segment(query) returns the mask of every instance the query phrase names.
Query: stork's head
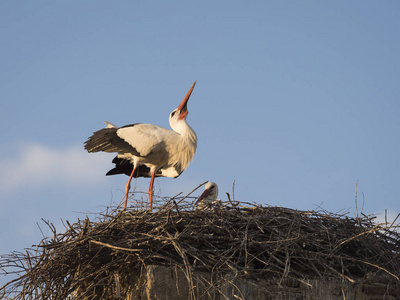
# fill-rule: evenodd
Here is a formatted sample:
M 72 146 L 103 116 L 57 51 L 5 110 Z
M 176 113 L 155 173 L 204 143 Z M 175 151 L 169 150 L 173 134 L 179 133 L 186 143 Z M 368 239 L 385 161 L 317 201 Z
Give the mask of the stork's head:
M 187 103 L 193 90 L 196 83 L 196 81 L 195 81 L 183 99 L 179 105 L 175 110 L 171 112 L 169 120 L 171 128 L 172 128 L 174 129 L 174 125 L 180 121 L 182 120 L 186 120 L 186 119 L 188 112 L 187 107 Z
M 218 187 L 216 183 L 214 182 L 209 182 L 205 185 L 205 189 L 204 191 L 198 199 L 195 204 L 196 205 L 201 201 L 205 200 L 206 201 L 214 201 L 217 199 L 218 195 Z

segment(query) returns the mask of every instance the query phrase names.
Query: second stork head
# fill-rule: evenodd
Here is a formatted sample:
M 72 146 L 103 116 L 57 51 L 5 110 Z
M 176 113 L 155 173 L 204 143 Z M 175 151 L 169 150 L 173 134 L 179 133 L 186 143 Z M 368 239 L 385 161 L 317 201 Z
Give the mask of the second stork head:
M 203 202 L 207 204 L 211 203 L 217 199 L 218 195 L 218 185 L 214 182 L 209 182 L 205 185 L 205 189 L 204 191 L 195 203 L 195 205 L 200 204 L 198 203 Z

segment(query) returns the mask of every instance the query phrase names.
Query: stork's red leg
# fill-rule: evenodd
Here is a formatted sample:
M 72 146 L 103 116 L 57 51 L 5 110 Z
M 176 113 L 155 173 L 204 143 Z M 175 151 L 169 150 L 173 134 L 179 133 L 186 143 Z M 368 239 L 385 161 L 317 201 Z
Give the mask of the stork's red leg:
M 131 181 L 133 177 L 134 173 L 136 169 L 135 167 L 134 167 L 130 176 L 127 183 L 126 184 L 125 198 L 124 207 L 125 208 L 127 207 L 128 193 L 130 189 L 131 185 Z
M 151 177 L 149 189 L 149 202 L 150 210 L 152 210 L 152 199 L 154 191 L 153 192 L 154 188 L 153 188 L 155 176 L 155 171 L 153 171 L 151 175 Z

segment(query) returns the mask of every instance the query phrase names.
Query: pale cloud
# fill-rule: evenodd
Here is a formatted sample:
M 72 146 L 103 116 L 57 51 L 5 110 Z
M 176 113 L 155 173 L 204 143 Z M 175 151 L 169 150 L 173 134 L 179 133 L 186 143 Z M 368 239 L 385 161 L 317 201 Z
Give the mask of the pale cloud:
M 82 145 L 76 145 L 61 149 L 53 148 L 42 144 L 24 143 L 7 149 L 13 148 L 14 153 L 12 157 L 2 158 L 0 161 L 0 193 L 6 193 L 14 190 L 22 186 L 35 186 L 48 184 L 50 182 L 62 181 L 71 184 L 94 183 L 104 181 L 105 165 L 109 164 L 112 157 L 110 154 L 103 153 L 89 154 L 84 150 Z

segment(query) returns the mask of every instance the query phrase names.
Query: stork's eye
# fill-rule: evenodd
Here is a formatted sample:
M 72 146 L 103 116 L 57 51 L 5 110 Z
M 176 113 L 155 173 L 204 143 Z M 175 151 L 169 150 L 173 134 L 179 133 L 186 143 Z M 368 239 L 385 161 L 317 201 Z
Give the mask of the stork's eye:
M 174 111 L 171 113 L 171 117 L 173 117 L 175 115 L 176 111 Z
M 216 186 L 211 186 L 210 189 L 214 189 L 215 187 Z

